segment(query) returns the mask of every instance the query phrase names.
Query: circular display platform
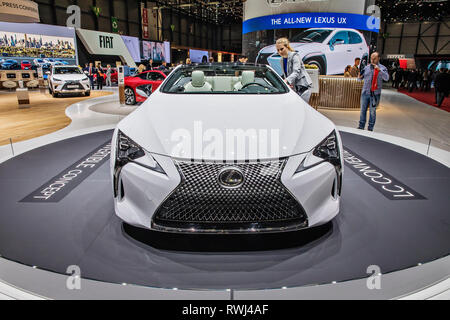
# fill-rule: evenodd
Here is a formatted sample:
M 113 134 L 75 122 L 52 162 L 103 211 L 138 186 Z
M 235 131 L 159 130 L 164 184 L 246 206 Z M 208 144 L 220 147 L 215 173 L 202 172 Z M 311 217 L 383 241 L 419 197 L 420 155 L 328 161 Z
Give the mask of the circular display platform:
M 342 133 L 346 162 L 343 183 L 341 213 L 329 224 L 313 229 L 281 234 L 253 235 L 177 235 L 157 233 L 125 225 L 115 216 L 107 152 L 107 145 L 113 131 L 104 131 L 65 140 L 32 150 L 0 164 L 0 255 L 5 258 L 28 265 L 64 274 L 69 266 L 76 265 L 80 267 L 82 277 L 108 282 L 133 284 L 166 288 L 201 289 L 261 289 L 290 287 L 337 282 L 368 277 L 367 268 L 372 265 L 378 265 L 383 273 L 400 270 L 443 257 L 450 253 L 450 215 L 449 211 L 450 169 L 422 155 L 392 144 L 349 133 Z M 78 171 L 77 166 L 88 158 L 96 165 Z

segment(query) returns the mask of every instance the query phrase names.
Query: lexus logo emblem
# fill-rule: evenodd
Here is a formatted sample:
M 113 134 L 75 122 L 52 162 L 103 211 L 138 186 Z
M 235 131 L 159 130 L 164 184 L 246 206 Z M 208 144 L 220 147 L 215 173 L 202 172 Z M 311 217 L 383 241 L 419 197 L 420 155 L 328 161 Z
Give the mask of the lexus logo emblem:
M 218 177 L 218 181 L 221 186 L 225 188 L 237 188 L 241 186 L 244 182 L 244 175 L 240 168 L 232 167 L 227 167 L 229 168 L 225 168 L 220 171 Z

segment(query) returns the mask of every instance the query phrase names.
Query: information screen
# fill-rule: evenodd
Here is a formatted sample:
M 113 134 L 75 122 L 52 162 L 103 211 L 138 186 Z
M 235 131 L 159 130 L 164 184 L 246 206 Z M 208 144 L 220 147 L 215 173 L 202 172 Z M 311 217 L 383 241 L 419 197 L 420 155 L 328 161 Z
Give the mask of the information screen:
M 48 59 L 53 63 L 57 62 L 67 64 L 76 64 L 76 58 L 75 34 L 74 29 L 70 28 L 40 24 L 25 24 L 0 22 L 0 59 L 11 59 L 19 61 L 25 60 L 44 59 Z
M 209 52 L 207 51 L 198 50 L 190 49 L 189 52 L 189 56 L 192 62 L 195 63 L 207 63 L 209 60 Z
M 151 58 L 155 62 L 161 62 L 166 61 L 164 62 L 170 63 L 171 62 L 170 53 L 170 42 L 160 42 L 146 41 L 142 41 L 142 46 L 143 58 L 147 60 Z

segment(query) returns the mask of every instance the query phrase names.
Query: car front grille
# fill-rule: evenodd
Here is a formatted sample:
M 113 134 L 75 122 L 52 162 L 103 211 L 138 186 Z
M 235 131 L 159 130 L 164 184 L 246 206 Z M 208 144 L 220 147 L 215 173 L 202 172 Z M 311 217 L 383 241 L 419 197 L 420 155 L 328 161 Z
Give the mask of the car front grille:
M 217 163 L 174 161 L 182 177 L 180 184 L 158 208 L 153 219 L 153 228 L 169 231 L 182 231 L 224 232 L 277 231 L 303 227 L 307 225 L 306 215 L 302 207 L 281 183 L 281 174 L 287 159 L 268 162 L 240 163 L 231 164 Z M 220 172 L 227 168 L 237 168 L 244 174 L 244 182 L 239 188 L 227 188 L 221 185 L 218 178 Z
M 68 81 L 63 85 L 62 90 L 83 90 L 83 86 L 77 81 Z

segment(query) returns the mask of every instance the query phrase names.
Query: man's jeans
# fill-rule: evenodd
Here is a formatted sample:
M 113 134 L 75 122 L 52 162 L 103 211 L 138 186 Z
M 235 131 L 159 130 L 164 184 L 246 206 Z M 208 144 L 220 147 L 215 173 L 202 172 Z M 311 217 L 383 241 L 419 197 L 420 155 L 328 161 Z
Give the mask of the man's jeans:
M 436 103 L 439 107 L 441 106 L 443 102 L 445 97 L 445 93 L 441 91 L 436 91 L 435 95 L 436 97 Z
M 370 113 L 368 129 L 372 131 L 375 124 L 376 118 L 376 108 L 378 105 L 380 101 L 380 94 L 378 95 L 373 95 L 365 93 L 362 93 L 361 98 L 361 111 L 360 115 L 359 128 L 364 128 L 366 123 L 367 111 L 367 110 L 370 106 Z

